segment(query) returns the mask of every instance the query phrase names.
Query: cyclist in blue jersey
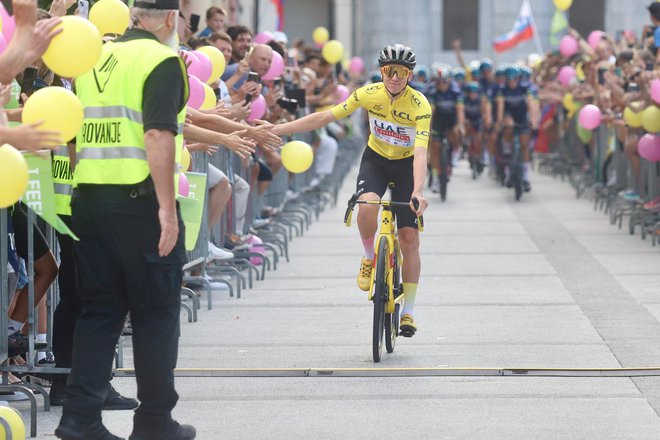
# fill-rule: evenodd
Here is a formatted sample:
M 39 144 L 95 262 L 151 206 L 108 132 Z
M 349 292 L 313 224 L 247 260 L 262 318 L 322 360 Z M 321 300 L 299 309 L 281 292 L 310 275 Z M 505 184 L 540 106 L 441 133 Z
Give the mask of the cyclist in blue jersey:
M 452 80 L 451 70 L 447 68 L 440 68 L 437 72 L 434 89 L 427 94 L 427 98 L 433 110 L 430 151 L 430 156 L 432 171 L 432 192 L 439 193 L 439 184 L 438 175 L 440 171 L 440 157 L 443 136 L 447 139 L 453 150 L 459 150 L 461 136 L 465 134 L 463 97 L 461 91 Z
M 495 170 L 496 151 L 497 141 L 499 134 L 494 124 L 497 120 L 497 103 L 496 99 L 499 94 L 499 89 L 505 86 L 506 83 L 505 70 L 504 66 L 499 66 L 495 69 L 494 76 L 494 82 L 489 85 L 484 91 L 485 96 L 487 100 L 487 106 L 488 110 L 484 113 L 484 125 L 487 136 L 487 141 L 489 156 L 489 163 L 491 170 Z
M 524 164 L 523 185 L 525 191 L 531 191 L 531 186 L 529 180 L 529 147 L 531 135 L 531 128 L 536 129 L 539 121 L 532 117 L 535 113 L 534 108 L 535 106 L 534 97 L 530 89 L 520 83 L 520 69 L 516 66 L 511 66 L 506 69 L 506 86 L 499 90 L 497 98 L 497 124 L 500 129 L 506 127 L 507 129 L 504 134 L 513 136 L 513 132 L 512 127 L 518 131 L 521 150 Z M 508 142 L 511 141 L 510 137 L 509 139 L 504 139 Z
M 453 69 L 453 71 L 451 71 L 455 85 L 460 90 L 462 90 L 466 80 L 466 74 L 465 69 L 461 68 L 462 67 L 458 67 Z
M 487 113 L 486 98 L 482 93 L 480 85 L 475 81 L 467 82 L 464 88 L 464 109 L 466 124 L 466 131 L 469 141 L 467 144 L 469 155 L 471 168 L 480 174 L 483 170 L 482 133 L 483 124 L 482 115 Z
M 479 83 L 484 93 L 491 85 L 495 83 L 495 78 L 493 68 L 493 61 L 485 57 L 480 64 L 480 78 Z

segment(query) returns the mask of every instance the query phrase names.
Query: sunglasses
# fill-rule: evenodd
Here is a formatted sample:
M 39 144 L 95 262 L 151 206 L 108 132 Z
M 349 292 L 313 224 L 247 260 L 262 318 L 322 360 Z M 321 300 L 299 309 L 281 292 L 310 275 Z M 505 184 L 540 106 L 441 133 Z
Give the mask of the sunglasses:
M 383 66 L 380 70 L 383 75 L 389 78 L 393 78 L 396 75 L 400 79 L 406 79 L 411 72 L 410 68 L 400 65 L 386 65 L 388 66 Z

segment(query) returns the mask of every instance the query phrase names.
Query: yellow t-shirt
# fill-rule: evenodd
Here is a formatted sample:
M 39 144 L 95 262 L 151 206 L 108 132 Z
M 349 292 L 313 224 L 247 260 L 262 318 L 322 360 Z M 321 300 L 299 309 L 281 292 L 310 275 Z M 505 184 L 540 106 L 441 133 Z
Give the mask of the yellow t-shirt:
M 425 96 L 409 86 L 392 102 L 382 82 L 364 86 L 358 89 L 345 101 L 332 108 L 333 115 L 338 119 L 348 116 L 360 107 L 366 108 L 369 116 L 370 134 L 368 141 L 368 146 L 383 157 L 390 159 L 402 159 L 413 155 L 415 147 L 427 148 L 429 139 L 431 118 L 431 108 Z

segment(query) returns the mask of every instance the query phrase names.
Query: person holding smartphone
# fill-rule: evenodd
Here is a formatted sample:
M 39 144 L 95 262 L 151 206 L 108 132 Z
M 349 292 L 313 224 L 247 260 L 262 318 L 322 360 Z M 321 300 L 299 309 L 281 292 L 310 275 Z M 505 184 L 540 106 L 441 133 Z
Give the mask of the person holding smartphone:
M 222 8 L 213 6 L 207 9 L 206 14 L 206 28 L 197 35 L 198 38 L 209 38 L 213 33 L 224 32 L 225 28 L 226 11 Z M 194 33 L 197 29 L 193 22 L 193 15 L 191 15 L 191 27 Z M 197 23 L 199 20 L 199 16 L 197 16 Z

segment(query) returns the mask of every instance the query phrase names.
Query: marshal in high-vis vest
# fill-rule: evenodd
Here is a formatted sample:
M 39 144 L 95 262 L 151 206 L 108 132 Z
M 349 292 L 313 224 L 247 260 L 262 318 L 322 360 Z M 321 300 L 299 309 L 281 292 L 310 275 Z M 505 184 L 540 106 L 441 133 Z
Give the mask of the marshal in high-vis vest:
M 71 373 L 68 379 L 61 421 L 54 434 L 64 440 L 118 440 L 103 426 L 101 414 L 107 396 L 115 350 L 127 313 L 131 315 L 136 380 L 140 405 L 135 411 L 131 440 L 192 440 L 197 435 L 193 426 L 178 424 L 170 415 L 178 400 L 173 373 L 178 354 L 182 267 L 185 261 L 184 228 L 175 198 L 178 160 L 182 150 L 182 133 L 188 96 L 188 84 L 184 63 L 168 43 L 175 42 L 179 0 L 137 0 L 131 12 L 132 27 L 117 39 L 104 45 L 100 59 L 93 70 L 75 79 L 75 88 L 84 108 L 85 120 L 76 140 L 76 164 L 74 172 L 74 190 L 71 203 L 73 229 L 80 239 L 75 248 L 78 295 L 82 301 L 82 309 L 76 323 Z

